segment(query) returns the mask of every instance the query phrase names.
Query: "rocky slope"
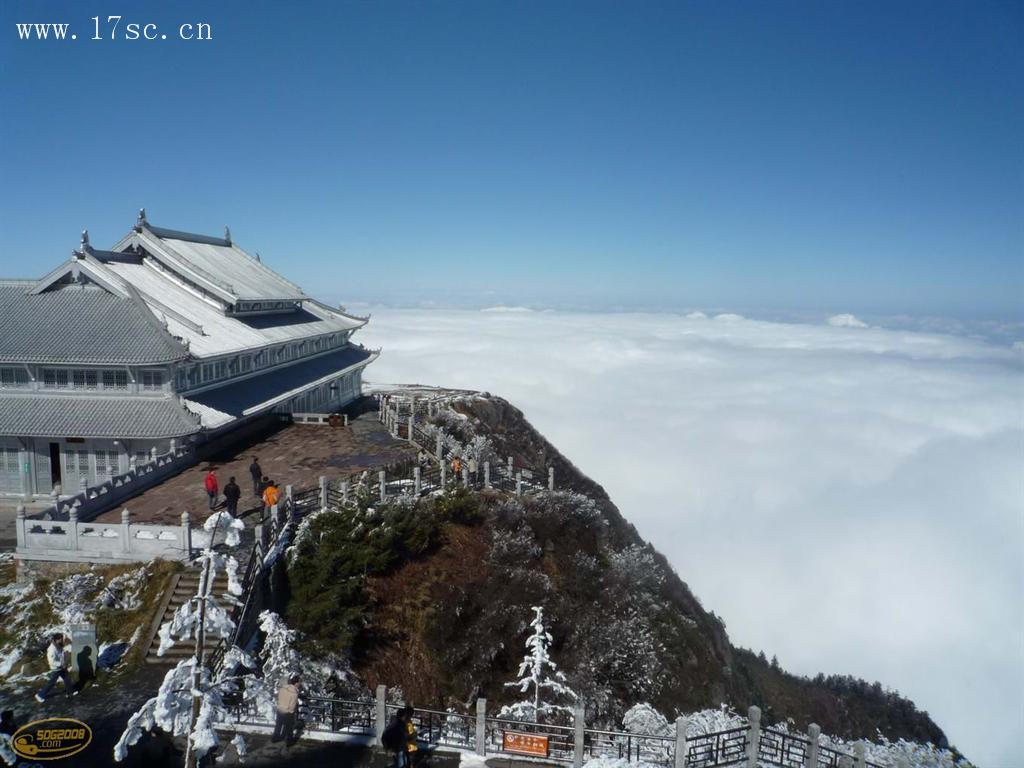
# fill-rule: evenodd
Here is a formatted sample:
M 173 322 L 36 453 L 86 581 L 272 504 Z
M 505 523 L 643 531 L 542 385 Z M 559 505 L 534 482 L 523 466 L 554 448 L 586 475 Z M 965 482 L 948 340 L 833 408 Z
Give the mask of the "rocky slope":
M 444 420 L 446 430 L 464 442 L 486 435 L 495 454 L 538 469 L 554 466 L 560 492 L 532 498 L 468 492 L 376 507 L 367 502 L 354 512 L 317 516 L 302 535 L 287 570 L 292 596 L 288 610 L 289 623 L 305 633 L 308 643 L 322 651 L 347 651 L 365 684 L 400 685 L 407 696 L 422 706 L 468 705 L 478 695 L 500 704 L 515 698 L 504 683 L 515 678 L 533 605 L 543 605 L 554 640 L 553 656 L 586 703 L 589 722 L 618 727 L 627 708 L 648 701 L 668 717 L 723 704 L 741 711 L 753 703 L 762 707 L 767 722 L 783 721 L 800 730 L 815 721 L 827 732 L 846 738 L 899 738 L 948 746 L 940 728 L 911 702 L 876 685 L 846 677 L 800 678 L 787 673 L 761 655 L 732 646 L 722 621 L 704 608 L 659 552 L 642 540 L 599 485 L 582 474 L 526 421 L 521 412 L 503 400 L 489 397 L 460 397 Z

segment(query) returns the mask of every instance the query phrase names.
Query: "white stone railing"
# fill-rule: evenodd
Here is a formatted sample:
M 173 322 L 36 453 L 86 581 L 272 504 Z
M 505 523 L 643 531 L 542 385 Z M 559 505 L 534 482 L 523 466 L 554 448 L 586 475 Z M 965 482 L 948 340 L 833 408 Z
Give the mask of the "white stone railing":
M 172 439 L 168 453 L 158 454 L 153 447 L 150 460 L 138 465 L 134 456 L 129 459 L 130 468 L 127 472 L 116 475 L 103 482 L 70 496 L 62 496 L 55 493 L 51 515 L 61 520 L 69 520 L 73 511 L 79 520 L 88 520 L 115 506 L 125 499 L 134 495 L 192 464 L 194 460 L 194 452 L 189 445 L 180 446 Z
M 80 522 L 75 510 L 70 511 L 69 520 L 51 521 L 26 518 L 24 507 L 18 507 L 16 525 L 17 544 L 16 555 L 20 559 L 56 561 L 113 563 L 122 562 L 146 562 L 155 558 L 188 561 L 194 548 L 202 547 L 208 534 L 201 528 L 192 530 L 188 512 L 182 512 L 180 525 L 132 524 L 128 510 L 122 510 L 120 523 Z

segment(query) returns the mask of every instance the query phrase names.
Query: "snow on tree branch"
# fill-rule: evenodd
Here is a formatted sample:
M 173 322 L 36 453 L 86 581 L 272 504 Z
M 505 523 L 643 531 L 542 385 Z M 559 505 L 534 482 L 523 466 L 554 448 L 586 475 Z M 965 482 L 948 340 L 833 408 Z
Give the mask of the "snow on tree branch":
M 520 679 L 507 683 L 506 687 L 518 687 L 521 694 L 533 690 L 533 701 L 525 700 L 503 707 L 497 717 L 540 722 L 541 718 L 555 718 L 572 715 L 571 707 L 542 699 L 545 693 L 573 701 L 577 698 L 575 692 L 568 686 L 564 675 L 550 658 L 549 648 L 553 638 L 543 625 L 543 607 L 533 606 L 535 615 L 531 625 L 534 631 L 526 640 L 527 653 L 524 657 L 518 672 Z

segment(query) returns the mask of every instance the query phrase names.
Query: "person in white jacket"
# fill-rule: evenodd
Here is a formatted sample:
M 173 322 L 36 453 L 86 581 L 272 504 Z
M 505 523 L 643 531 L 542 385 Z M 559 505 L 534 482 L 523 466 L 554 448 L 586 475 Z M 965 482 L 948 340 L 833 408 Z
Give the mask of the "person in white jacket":
M 40 703 L 44 702 L 47 696 L 56 684 L 58 677 L 63 681 L 66 695 L 69 699 L 75 694 L 70 674 L 67 668 L 65 648 L 65 639 L 62 634 L 56 633 L 52 637 L 46 653 L 49 670 L 48 680 L 45 686 L 35 695 L 35 699 Z

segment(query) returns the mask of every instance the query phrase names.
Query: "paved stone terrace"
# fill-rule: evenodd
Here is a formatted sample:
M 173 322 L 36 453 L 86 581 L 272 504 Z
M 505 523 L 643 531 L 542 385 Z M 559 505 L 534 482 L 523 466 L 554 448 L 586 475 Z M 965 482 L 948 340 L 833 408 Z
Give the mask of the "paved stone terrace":
M 378 421 L 376 412 L 367 412 L 350 419 L 349 428 L 322 425 L 289 425 L 270 435 L 237 445 L 211 461 L 204 461 L 127 501 L 122 506 L 102 514 L 97 519 L 104 522 L 119 522 L 122 508 L 129 509 L 133 522 L 179 525 L 181 513 L 188 510 L 195 524 L 210 515 L 203 480 L 211 467 L 216 472 L 221 490 L 233 475 L 243 491 L 239 509 L 242 514 L 261 505 L 253 494 L 249 468 L 253 455 L 257 457 L 265 475 L 278 483 L 283 493 L 284 485 L 291 484 L 297 489 L 317 485 L 319 476 L 337 477 L 403 460 L 415 454 L 406 442 L 392 438 Z

